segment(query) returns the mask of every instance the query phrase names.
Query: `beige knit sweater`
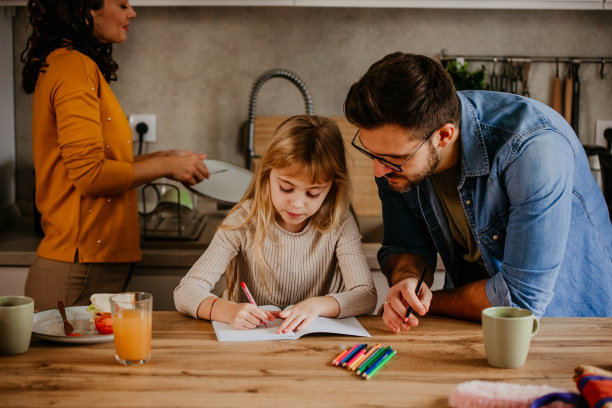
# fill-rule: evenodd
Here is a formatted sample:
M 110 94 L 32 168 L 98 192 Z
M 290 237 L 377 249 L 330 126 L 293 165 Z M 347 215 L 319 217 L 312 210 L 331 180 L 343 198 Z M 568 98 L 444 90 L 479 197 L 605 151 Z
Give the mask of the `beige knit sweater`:
M 237 256 L 238 283 L 244 280 L 258 305 L 276 305 L 282 309 L 311 297 L 327 295 L 334 297 L 340 306 L 340 317 L 354 316 L 372 312 L 377 302 L 376 290 L 361 244 L 361 237 L 354 216 L 347 210 L 339 227 L 326 233 L 320 233 L 309 223 L 301 232 L 293 233 L 286 231 L 274 222 L 263 245 L 263 255 L 272 272 L 265 276 L 266 285 L 260 280 L 257 263 L 252 250 L 254 227 L 250 226 L 236 230 L 219 229 L 215 234 L 208 248 L 192 267 L 173 292 L 177 311 L 196 317 L 199 305 L 206 298 L 213 295 L 210 291 L 222 276 L 231 260 Z M 251 204 L 250 200 L 229 216 L 225 223 L 235 226 L 245 219 Z M 240 291 L 238 301 L 246 303 L 249 299 Z

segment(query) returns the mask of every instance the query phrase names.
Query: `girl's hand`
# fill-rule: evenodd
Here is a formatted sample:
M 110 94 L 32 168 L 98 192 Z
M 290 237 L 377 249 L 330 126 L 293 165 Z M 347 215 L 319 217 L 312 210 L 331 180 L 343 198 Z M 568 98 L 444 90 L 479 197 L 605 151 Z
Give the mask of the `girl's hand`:
M 268 311 L 260 309 L 249 303 L 231 303 L 228 309 L 227 321 L 234 329 L 243 330 L 252 329 L 260 325 L 264 322 L 275 320 L 275 316 Z
M 306 328 L 321 314 L 324 305 L 320 298 L 309 298 L 293 306 L 278 313 L 278 317 L 286 320 L 278 327 L 277 334 L 286 333 L 292 331 L 299 331 Z
M 422 316 L 428 312 L 433 295 L 427 284 L 423 283 L 418 296 L 415 292 L 418 281 L 418 278 L 409 277 L 392 286 L 383 305 L 384 310 L 382 319 L 385 324 L 392 332 L 399 333 L 401 329 L 407 330 L 418 325 L 418 319 L 414 316 L 418 314 Z M 410 305 L 413 311 L 407 320 L 405 317 L 407 310 Z

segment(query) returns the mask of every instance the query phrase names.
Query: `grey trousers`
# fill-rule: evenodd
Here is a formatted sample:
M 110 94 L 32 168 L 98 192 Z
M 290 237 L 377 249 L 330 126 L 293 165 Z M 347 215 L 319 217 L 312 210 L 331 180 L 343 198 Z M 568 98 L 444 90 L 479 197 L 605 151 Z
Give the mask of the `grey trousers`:
M 95 293 L 117 293 L 125 291 L 132 272 L 134 263 L 70 263 L 51 260 L 45 258 L 37 257 L 29 270 L 25 286 L 25 295 L 31 297 L 35 300 L 35 310 L 39 311 L 57 307 L 57 301 L 62 300 L 66 306 L 90 305 L 90 296 Z

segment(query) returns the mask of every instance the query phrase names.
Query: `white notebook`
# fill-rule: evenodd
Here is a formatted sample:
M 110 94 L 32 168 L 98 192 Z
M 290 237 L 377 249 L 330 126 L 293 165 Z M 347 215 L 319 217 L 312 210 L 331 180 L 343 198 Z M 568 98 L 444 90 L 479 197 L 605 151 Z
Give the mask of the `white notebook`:
M 278 318 L 276 320 L 267 323 L 268 327 L 261 325 L 253 329 L 247 330 L 239 330 L 232 328 L 229 324 L 217 321 L 212 322 L 218 341 L 254 341 L 275 340 L 296 339 L 308 334 L 319 333 L 325 333 L 364 337 L 372 337 L 369 333 L 355 317 L 351 317 L 338 319 L 336 318 L 318 317 L 309 327 L 298 332 L 291 332 L 280 334 L 276 332 L 278 327 L 282 324 L 283 320 Z M 262 306 L 261 309 L 272 310 L 281 310 L 274 306 Z

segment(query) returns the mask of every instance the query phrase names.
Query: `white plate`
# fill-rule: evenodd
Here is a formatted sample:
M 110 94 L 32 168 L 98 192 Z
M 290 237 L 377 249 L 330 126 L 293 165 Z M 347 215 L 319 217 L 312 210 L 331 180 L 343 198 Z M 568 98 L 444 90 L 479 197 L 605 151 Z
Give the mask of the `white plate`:
M 231 163 L 215 160 L 207 159 L 203 161 L 210 173 L 210 178 L 190 187 L 191 190 L 204 197 L 220 203 L 232 205 L 238 203 L 246 191 L 254 174 L 249 170 Z
M 82 336 L 68 336 L 64 334 L 64 330 L 63 321 L 57 308 L 34 313 L 33 327 L 32 332 L 38 337 L 47 340 L 59 342 L 83 344 L 94 343 L 108 342 L 113 340 L 113 334 L 104 335 L 100 335 L 96 329 L 92 320 L 93 314 L 87 311 L 88 306 L 74 306 L 70 307 L 66 307 L 66 315 L 69 322 L 73 325 L 74 329 L 73 333 L 80 334 Z

